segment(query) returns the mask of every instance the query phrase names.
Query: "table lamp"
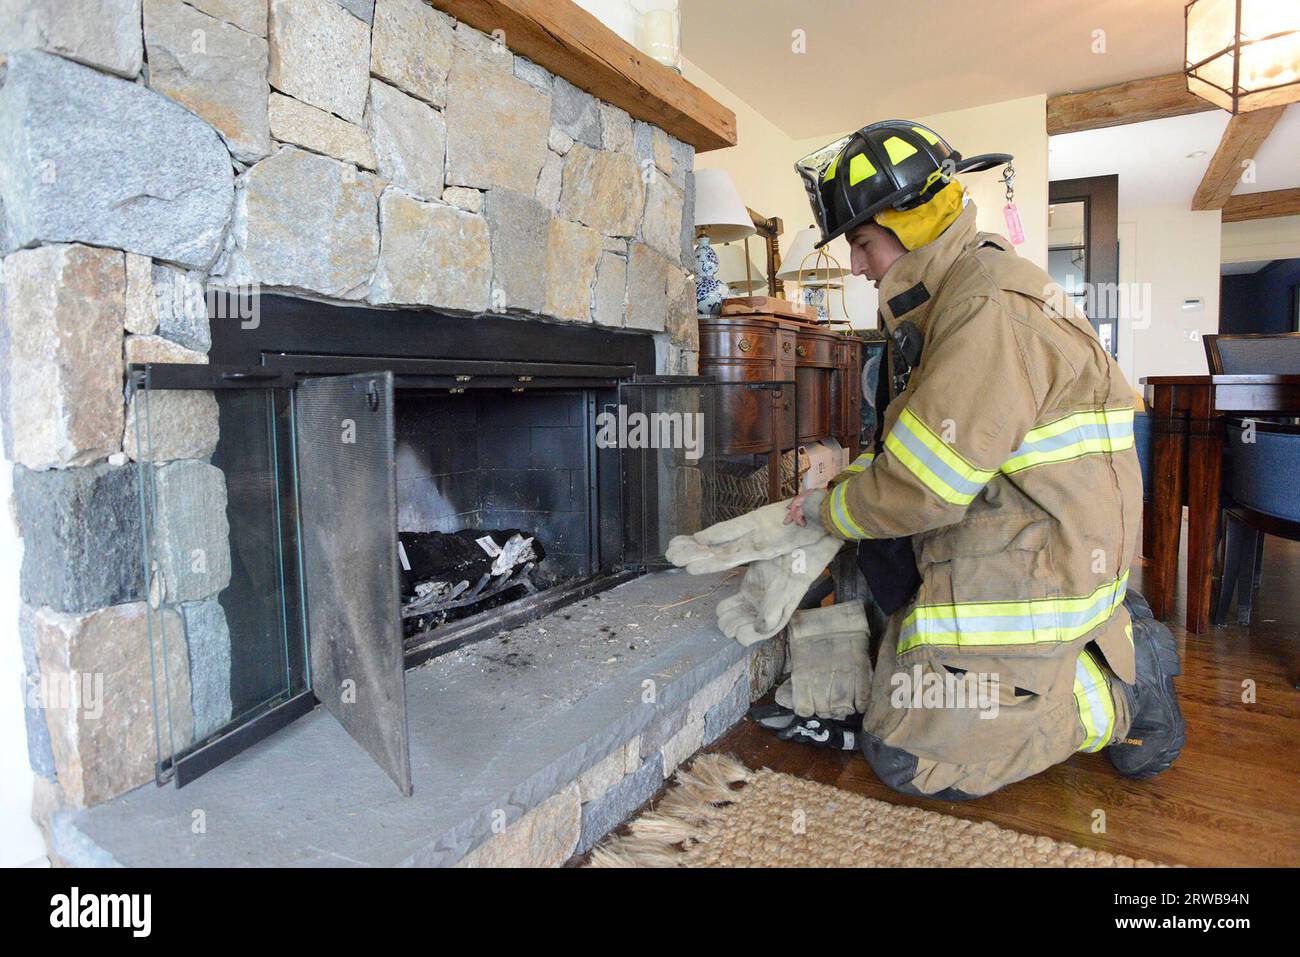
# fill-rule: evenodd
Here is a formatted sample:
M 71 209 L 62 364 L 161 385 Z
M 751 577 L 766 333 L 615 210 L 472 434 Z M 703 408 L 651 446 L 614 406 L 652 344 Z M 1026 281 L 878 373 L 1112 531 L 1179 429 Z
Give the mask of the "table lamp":
M 719 315 L 722 301 L 731 294 L 727 286 L 718 276 L 719 265 L 718 254 L 711 244 L 736 242 L 754 234 L 757 230 L 728 173 L 718 169 L 700 169 L 695 171 L 695 206 L 697 297 L 697 310 L 700 315 Z
M 714 248 L 719 260 L 717 278 L 725 284 L 731 293 L 758 294 L 767 294 L 768 282 L 764 268 L 755 262 L 746 242 L 732 242 Z
M 798 282 L 800 289 L 801 301 L 815 308 L 819 322 L 828 323 L 830 319 L 826 299 L 826 288 L 843 289 L 839 281 L 848 274 L 849 252 L 846 241 L 840 236 L 820 250 L 814 248 L 820 238 L 820 232 L 812 225 L 795 234 L 791 245 L 777 274 L 778 280 Z

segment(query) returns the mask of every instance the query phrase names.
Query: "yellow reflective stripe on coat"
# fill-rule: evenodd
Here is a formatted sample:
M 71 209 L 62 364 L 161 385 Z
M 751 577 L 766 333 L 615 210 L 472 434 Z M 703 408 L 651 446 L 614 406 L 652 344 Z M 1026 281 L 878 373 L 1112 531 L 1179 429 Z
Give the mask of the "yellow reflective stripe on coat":
M 856 458 L 853 462 L 844 468 L 844 472 L 850 472 L 857 473 L 864 472 L 870 465 L 874 459 L 874 453 L 863 453 Z
M 905 408 L 886 438 L 885 447 L 927 487 L 946 502 L 961 506 L 968 505 L 997 471 L 981 469 L 967 461 L 932 431 L 909 409 Z
M 872 537 L 854 520 L 849 510 L 846 499 L 846 492 L 849 482 L 842 482 L 832 488 L 828 497 L 830 518 L 840 536 L 846 539 L 859 540 Z
M 1029 431 L 1021 445 L 1001 467 L 1003 473 L 1010 474 L 1038 466 L 1073 460 L 1088 454 L 1122 451 L 1134 447 L 1133 421 L 1135 411 L 1131 408 L 1076 412 Z
M 1077 658 L 1074 683 L 1074 695 L 1080 719 L 1085 731 L 1085 740 L 1077 750 L 1084 752 L 1097 752 L 1110 741 L 1115 725 L 1114 702 L 1105 676 L 1089 652 L 1085 649 Z
M 921 646 L 978 648 L 1069 642 L 1081 637 L 1107 620 L 1122 603 L 1126 593 L 1128 576 L 1127 571 L 1120 578 L 1098 587 L 1091 595 L 1075 598 L 1048 598 L 1011 601 L 969 602 L 933 605 L 919 605 L 903 620 L 896 649 L 901 654 Z

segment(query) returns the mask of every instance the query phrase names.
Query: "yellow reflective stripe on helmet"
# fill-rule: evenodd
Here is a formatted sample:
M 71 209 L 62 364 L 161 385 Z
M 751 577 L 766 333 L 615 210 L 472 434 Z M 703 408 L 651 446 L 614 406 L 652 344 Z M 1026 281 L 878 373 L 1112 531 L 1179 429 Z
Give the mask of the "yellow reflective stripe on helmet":
M 858 473 L 865 471 L 874 459 L 874 453 L 863 453 L 856 458 L 852 463 L 845 467 L 844 471 Z
M 839 534 L 846 539 L 859 540 L 871 537 L 856 521 L 850 513 L 846 499 L 847 483 L 843 482 L 834 487 L 829 494 L 829 513 L 832 523 Z
M 946 502 L 961 506 L 968 505 L 995 474 L 997 470 L 984 470 L 970 463 L 935 434 L 909 409 L 905 408 L 886 438 L 885 447 L 927 487 Z
M 1011 474 L 1038 466 L 1073 460 L 1088 454 L 1117 452 L 1134 447 L 1133 421 L 1134 413 L 1133 408 L 1123 408 L 1076 412 L 1029 431 L 1021 445 L 1001 467 L 1002 473 Z
M 983 648 L 1006 645 L 1019 646 L 1046 643 L 1066 643 L 1083 636 L 1107 620 L 1122 603 L 1126 593 L 1128 576 L 1127 571 L 1119 579 L 1101 585 L 1090 595 L 1077 598 L 1057 598 L 919 605 L 903 620 L 896 649 L 899 655 L 919 646 Z
M 876 174 L 877 170 L 865 154 L 857 154 L 850 159 L 849 168 L 849 186 L 852 186 Z
M 836 154 L 827 168 L 822 177 L 822 181 L 825 182 L 829 181 L 835 177 L 838 165 L 839 158 L 839 154 Z
M 931 145 L 938 145 L 939 139 L 934 133 L 920 126 L 913 126 L 912 130 L 923 138 Z
M 891 136 L 882 143 L 891 162 L 897 164 L 918 152 L 916 147 L 897 136 Z
M 1085 740 L 1077 750 L 1090 753 L 1098 751 L 1110 741 L 1115 724 L 1114 703 L 1105 676 L 1090 653 L 1085 649 L 1076 660 L 1074 695 L 1080 719 L 1085 731 Z

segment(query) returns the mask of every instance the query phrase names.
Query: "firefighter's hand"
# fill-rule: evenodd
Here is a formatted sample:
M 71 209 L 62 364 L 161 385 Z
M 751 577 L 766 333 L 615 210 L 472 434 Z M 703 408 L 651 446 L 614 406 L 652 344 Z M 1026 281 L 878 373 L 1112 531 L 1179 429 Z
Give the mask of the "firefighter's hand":
M 806 526 L 806 520 L 804 516 L 804 504 L 807 497 L 805 493 L 800 493 L 789 501 L 787 513 L 784 519 L 784 524 L 794 524 L 801 527 Z

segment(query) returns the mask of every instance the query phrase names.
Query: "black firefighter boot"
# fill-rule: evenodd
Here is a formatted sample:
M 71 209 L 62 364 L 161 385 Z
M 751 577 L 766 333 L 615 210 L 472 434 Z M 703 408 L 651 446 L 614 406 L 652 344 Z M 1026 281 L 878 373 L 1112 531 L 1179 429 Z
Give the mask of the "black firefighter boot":
M 1150 778 L 1169 768 L 1179 755 L 1185 743 L 1185 722 L 1181 714 L 1172 678 L 1182 672 L 1175 640 L 1169 629 L 1152 617 L 1144 600 L 1126 602 L 1131 613 L 1136 663 L 1136 685 L 1121 685 L 1130 702 L 1132 718 L 1126 737 L 1113 743 L 1106 750 L 1114 767 L 1125 776 L 1139 779 Z

